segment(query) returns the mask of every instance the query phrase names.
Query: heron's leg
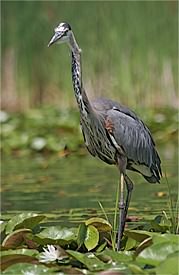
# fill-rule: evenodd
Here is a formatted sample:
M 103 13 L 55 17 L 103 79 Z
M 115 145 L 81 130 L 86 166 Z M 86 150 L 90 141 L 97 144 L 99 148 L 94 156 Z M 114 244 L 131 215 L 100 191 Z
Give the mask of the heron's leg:
M 127 193 L 125 205 L 125 220 L 126 218 L 127 215 L 130 202 L 133 188 L 133 183 L 130 178 L 126 175 L 125 176 L 125 180 L 127 189 Z
M 124 229 L 125 223 L 125 212 L 124 195 L 124 173 L 121 173 L 120 184 L 120 193 L 119 210 L 119 218 L 118 235 L 117 246 L 117 250 L 118 252 L 121 248 L 121 242 Z
M 119 222 L 118 237 L 117 248 L 118 252 L 121 248 L 121 244 L 122 236 L 124 231 L 126 219 L 130 202 L 133 188 L 133 183 L 127 175 L 125 173 L 125 177 L 123 173 L 121 173 L 121 193 L 119 205 L 119 209 L 120 213 L 119 218 Z M 125 203 L 124 202 L 124 179 L 126 184 L 127 189 L 127 193 Z

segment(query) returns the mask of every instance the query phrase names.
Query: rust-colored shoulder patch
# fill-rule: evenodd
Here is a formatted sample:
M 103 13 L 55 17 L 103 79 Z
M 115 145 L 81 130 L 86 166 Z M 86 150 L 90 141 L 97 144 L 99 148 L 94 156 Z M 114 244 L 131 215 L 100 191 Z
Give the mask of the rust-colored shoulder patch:
M 114 126 L 111 120 L 112 119 L 107 118 L 106 120 L 105 118 L 105 127 L 109 133 L 113 133 Z

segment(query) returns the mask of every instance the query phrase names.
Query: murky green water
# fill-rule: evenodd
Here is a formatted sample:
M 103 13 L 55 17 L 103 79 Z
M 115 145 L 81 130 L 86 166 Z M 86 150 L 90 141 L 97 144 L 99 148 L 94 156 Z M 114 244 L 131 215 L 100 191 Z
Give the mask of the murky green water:
M 85 217 L 97 214 L 101 212 L 98 202 L 100 201 L 108 213 L 111 214 L 114 208 L 117 183 L 119 176 L 118 172 L 115 166 L 108 165 L 99 160 L 94 158 L 89 155 L 78 157 L 74 155 L 65 158 L 47 157 L 43 157 L 40 155 L 30 158 L 10 157 L 3 157 L 2 166 L 2 211 L 7 217 L 15 213 L 25 211 L 31 211 L 48 213 L 50 219 L 54 218 L 63 223 L 67 220 L 73 222 L 80 220 Z M 165 178 L 162 179 L 161 184 L 148 184 L 140 175 L 130 172 L 129 174 L 134 181 L 135 185 L 130 206 L 129 215 L 135 215 L 147 218 L 162 212 L 162 210 L 168 211 L 168 189 Z M 171 144 L 159 150 L 162 158 L 163 167 L 163 171 L 167 176 L 171 191 L 174 199 L 176 199 L 177 187 L 177 153 L 173 144 Z

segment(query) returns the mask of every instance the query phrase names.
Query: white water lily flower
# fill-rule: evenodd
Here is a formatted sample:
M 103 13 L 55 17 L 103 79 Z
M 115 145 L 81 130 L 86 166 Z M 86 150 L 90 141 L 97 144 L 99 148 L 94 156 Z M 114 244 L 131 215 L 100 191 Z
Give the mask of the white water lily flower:
M 51 245 L 47 245 L 47 249 L 45 248 L 43 248 L 44 252 L 42 252 L 42 255 L 41 253 L 39 261 L 42 262 L 46 262 L 44 263 L 51 262 L 52 262 L 58 259 L 59 259 L 60 255 L 60 252 L 55 246 Z

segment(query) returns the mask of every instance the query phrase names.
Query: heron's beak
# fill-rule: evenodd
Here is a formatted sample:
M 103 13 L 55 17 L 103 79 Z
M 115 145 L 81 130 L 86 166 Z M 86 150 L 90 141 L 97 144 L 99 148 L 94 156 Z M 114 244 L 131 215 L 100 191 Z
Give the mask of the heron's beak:
M 53 36 L 48 44 L 48 48 L 49 47 L 56 42 L 62 37 L 64 33 L 62 32 L 55 32 L 54 36 Z

